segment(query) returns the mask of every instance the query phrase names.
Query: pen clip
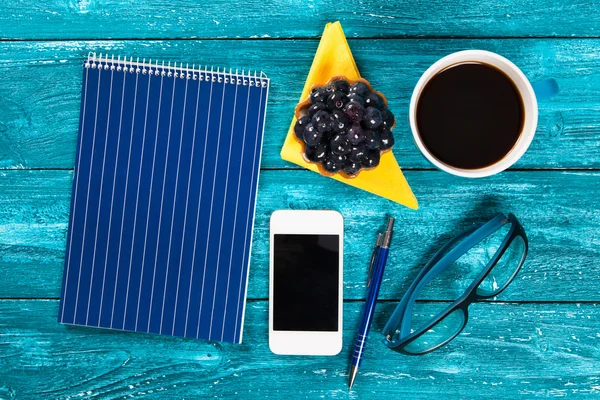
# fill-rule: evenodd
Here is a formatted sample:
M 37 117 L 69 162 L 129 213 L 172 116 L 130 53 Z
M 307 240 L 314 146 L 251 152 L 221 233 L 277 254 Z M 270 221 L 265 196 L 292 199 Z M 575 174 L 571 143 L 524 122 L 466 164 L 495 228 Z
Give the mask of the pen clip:
M 381 245 L 381 246 L 385 248 L 389 248 L 391 241 L 392 234 L 393 230 L 393 227 L 395 220 L 394 218 L 390 217 L 388 221 L 387 227 L 385 232 L 383 236 L 383 241 Z
M 375 260 L 378 251 L 383 241 L 383 234 L 379 233 L 378 236 L 375 247 L 374 247 L 370 262 L 368 273 L 368 277 L 367 286 L 368 288 L 370 286 Z

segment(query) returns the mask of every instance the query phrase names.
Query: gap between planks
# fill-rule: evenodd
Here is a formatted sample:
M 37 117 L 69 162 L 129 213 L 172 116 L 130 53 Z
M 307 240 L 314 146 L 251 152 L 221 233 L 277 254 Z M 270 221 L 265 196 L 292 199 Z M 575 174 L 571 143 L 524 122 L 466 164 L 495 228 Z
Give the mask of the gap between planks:
M 310 37 L 235 37 L 165 37 L 130 38 L 122 37 L 96 38 L 46 38 L 42 39 L 34 38 L 0 38 L 0 42 L 59 42 L 82 41 L 189 41 L 313 41 L 320 40 L 321 35 Z M 590 36 L 472 36 L 462 35 L 448 36 L 436 35 L 426 36 L 404 35 L 390 35 L 384 36 L 348 37 L 347 41 L 384 40 L 470 40 L 476 39 L 487 40 L 547 40 L 545 39 L 560 40 L 600 39 L 598 35 Z

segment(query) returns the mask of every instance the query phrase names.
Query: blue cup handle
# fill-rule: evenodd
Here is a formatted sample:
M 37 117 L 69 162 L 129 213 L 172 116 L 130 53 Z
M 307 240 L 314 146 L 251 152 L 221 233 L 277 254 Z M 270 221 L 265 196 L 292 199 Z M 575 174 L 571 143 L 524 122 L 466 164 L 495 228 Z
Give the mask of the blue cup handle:
M 558 84 L 556 80 L 552 78 L 548 78 L 532 83 L 532 86 L 538 101 L 546 101 L 553 97 L 559 93 L 559 89 Z

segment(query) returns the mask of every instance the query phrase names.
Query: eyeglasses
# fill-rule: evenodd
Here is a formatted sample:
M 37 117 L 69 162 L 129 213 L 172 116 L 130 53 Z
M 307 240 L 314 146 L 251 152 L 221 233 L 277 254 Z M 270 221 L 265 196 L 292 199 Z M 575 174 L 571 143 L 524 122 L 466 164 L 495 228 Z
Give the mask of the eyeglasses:
M 383 332 L 386 337 L 383 341 L 387 347 L 407 355 L 422 355 L 438 349 L 451 341 L 463 330 L 467 323 L 469 305 L 478 300 L 491 298 L 501 293 L 512 281 L 524 263 L 528 248 L 528 241 L 524 230 L 513 214 L 499 214 L 491 220 L 454 238 L 438 251 L 426 265 L 411 285 L 392 315 Z M 422 302 L 418 300 L 430 299 L 436 294 L 454 295 L 456 299 L 452 304 L 437 302 Z

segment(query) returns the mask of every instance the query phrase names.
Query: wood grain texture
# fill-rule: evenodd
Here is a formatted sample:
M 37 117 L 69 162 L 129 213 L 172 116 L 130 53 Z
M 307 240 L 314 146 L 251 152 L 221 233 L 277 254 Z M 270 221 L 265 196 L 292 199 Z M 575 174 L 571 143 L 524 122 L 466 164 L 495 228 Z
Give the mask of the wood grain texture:
M 513 284 L 500 296 L 500 300 L 523 301 L 600 301 L 600 295 L 596 283 L 600 277 L 600 201 L 594 189 L 598 184 L 600 172 L 507 172 L 491 179 L 473 180 L 452 177 L 438 171 L 409 171 L 406 176 L 420 202 L 420 211 L 415 211 L 307 171 L 261 171 L 248 296 L 253 299 L 266 299 L 268 295 L 268 224 L 271 212 L 277 209 L 332 209 L 340 211 L 345 219 L 345 299 L 364 299 L 367 265 L 377 228 L 384 224 L 386 213 L 397 219 L 394 241 L 380 297 L 384 299 L 398 299 L 424 263 L 444 242 L 473 224 L 486 221 L 499 211 L 514 213 L 524 225 L 530 241 L 530 253 L 523 269 Z M 57 298 L 60 290 L 72 178 L 72 171 L 2 171 L 0 180 L 0 298 Z M 431 299 L 446 300 L 455 298 L 454 288 L 447 286 L 430 295 Z
M 585 398 L 600 395 L 600 380 L 597 369 L 600 340 L 600 311 L 597 305 L 531 304 L 474 304 L 470 310 L 470 321 L 462 335 L 440 351 L 421 357 L 406 357 L 387 349 L 381 342 L 379 332 L 395 305 L 379 304 L 361 370 L 352 393 L 347 391 L 347 366 L 362 303 L 346 303 L 344 309 L 344 344 L 342 352 L 334 357 L 295 357 L 274 355 L 268 350 L 267 301 L 248 302 L 243 344 L 236 345 L 64 326 L 56 322 L 58 301 L 0 301 L 0 346 L 3 355 L 0 359 L 0 397 L 23 399 L 93 398 L 112 399 L 131 397 L 168 399 L 199 398 L 283 399 L 324 398 L 328 399 L 395 398 L 437 399 L 441 398 L 498 399 L 553 397 Z M 432 311 L 441 304 L 429 304 Z
M 469 0 L 450 2 L 430 2 L 425 0 L 374 2 L 355 0 L 338 1 L 332 0 L 303 1 L 253 0 L 236 3 L 220 0 L 201 2 L 190 0 L 148 0 L 129 2 L 114 0 L 49 0 L 41 4 L 33 0 L 24 0 L 4 3 L 0 14 L 0 37 L 9 39 L 98 38 L 197 38 L 215 37 L 240 38 L 288 37 L 318 37 L 327 22 L 341 20 L 349 37 L 416 36 L 597 36 L 600 17 L 600 7 L 596 3 L 583 0 L 533 0 L 529 1 Z
M 599 357 L 600 199 L 597 194 L 600 170 L 600 3 L 587 0 L 466 0 L 443 2 L 421 0 L 377 2 L 358 0 L 212 2 L 188 0 L 50 0 L 43 2 L 20 0 L 0 4 L 0 372 L 0 399 L 127 398 L 245 398 L 502 399 L 548 397 L 588 398 L 600 395 Z M 243 345 L 234 345 L 66 326 L 56 323 L 70 200 L 81 89 L 81 63 L 89 51 L 230 67 L 264 69 L 271 82 Z M 413 87 L 427 67 L 447 53 L 474 48 L 496 51 L 515 62 L 532 81 L 550 76 L 558 80 L 561 94 L 540 105 L 539 126 L 532 147 L 512 171 L 485 180 L 465 180 L 432 170 L 413 145 L 407 122 L 408 104 Z M 422 207 L 416 212 L 285 163 L 278 155 L 325 23 L 341 19 L 362 75 L 386 95 L 398 121 L 394 151 Z M 447 347 L 426 357 L 405 357 L 385 349 L 378 334 L 408 284 L 429 256 L 446 240 L 472 224 L 488 219 L 497 211 L 512 211 L 519 217 L 529 236 L 530 254 L 518 278 L 498 299 L 472 305 L 467 330 Z M 273 209 L 337 209 L 346 217 L 344 347 L 337 357 L 278 357 L 268 350 L 268 220 Z M 364 296 L 367 263 L 376 228 L 384 223 L 386 213 L 398 218 L 396 234 L 363 367 L 353 392 L 346 390 L 348 364 Z M 456 294 L 451 286 L 443 286 L 429 295 L 426 305 L 432 312 Z
M 0 43 L 0 127 L 0 168 L 73 168 L 81 92 L 81 64 L 89 51 L 105 52 L 177 61 L 199 61 L 208 65 L 263 69 L 270 77 L 272 82 L 269 99 L 262 164 L 263 168 L 290 168 L 295 166 L 280 159 L 279 154 L 306 76 L 318 43 L 312 41 L 244 41 L 242 46 L 233 41 L 90 41 Z M 471 48 L 487 49 L 504 55 L 515 62 L 533 80 L 553 76 L 559 83 L 562 93 L 545 103 L 540 103 L 540 115 L 537 133 L 530 149 L 514 167 L 521 168 L 600 168 L 600 97 L 597 89 L 600 85 L 600 40 L 457 40 L 409 40 L 351 41 L 350 45 L 362 73 L 379 90 L 387 95 L 390 107 L 397 117 L 395 153 L 402 168 L 432 168 L 415 147 L 408 125 L 408 105 L 414 85 L 427 67 L 441 57 L 455 51 Z

